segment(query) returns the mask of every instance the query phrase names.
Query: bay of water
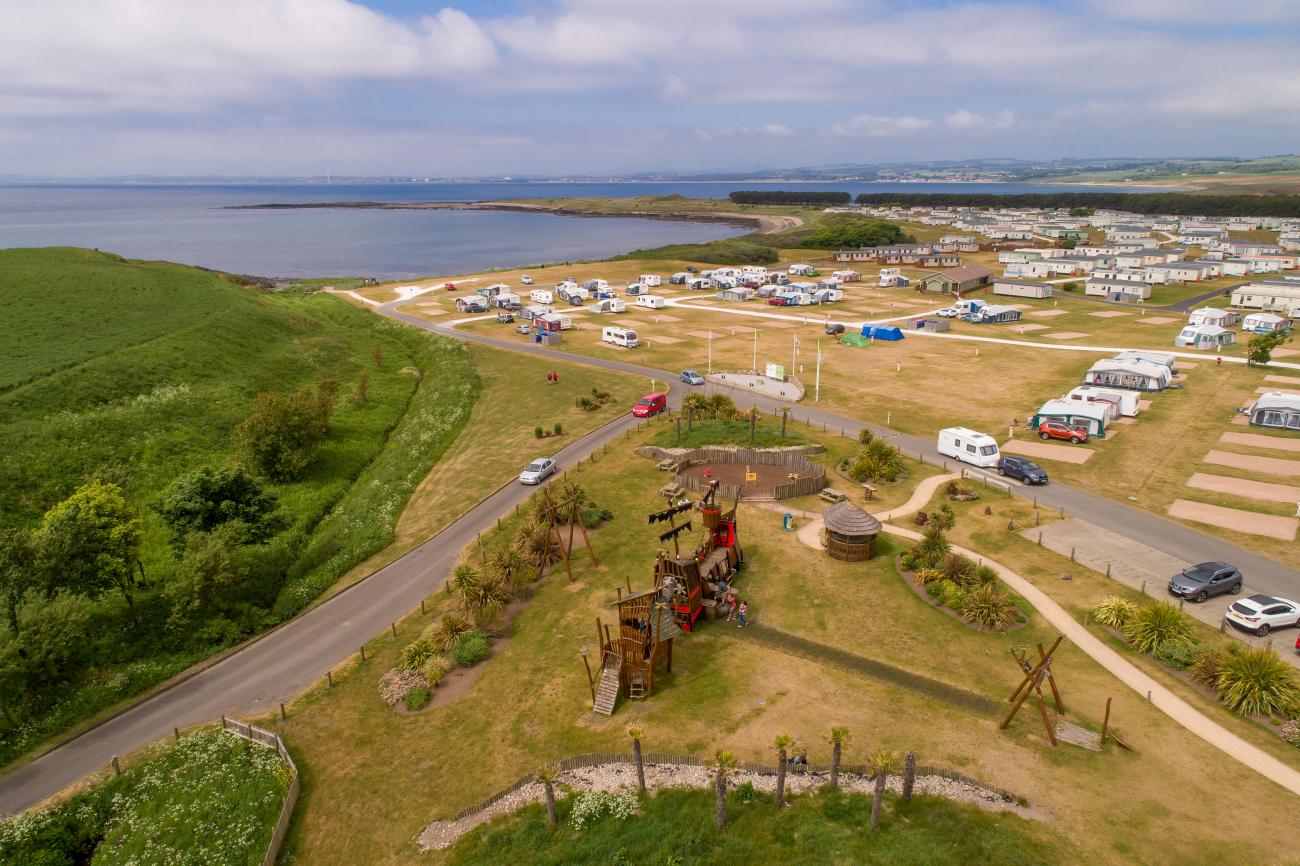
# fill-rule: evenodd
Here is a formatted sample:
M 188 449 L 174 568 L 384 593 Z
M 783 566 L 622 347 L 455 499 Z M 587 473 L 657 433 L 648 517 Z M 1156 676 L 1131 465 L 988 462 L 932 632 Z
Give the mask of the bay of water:
M 517 198 L 619 197 L 675 194 L 693 198 L 725 198 L 732 190 L 758 188 L 860 192 L 965 192 L 1010 193 L 1077 190 L 1081 187 L 1029 184 L 781 183 L 498 183 L 262 184 L 53 184 L 0 186 L 0 247 L 81 246 L 111 251 L 130 258 L 162 259 L 264 277 L 367 276 L 391 279 L 470 272 L 491 268 L 606 257 L 633 249 L 730 237 L 746 231 L 732 226 L 624 218 L 569 218 L 550 215 L 486 211 L 393 211 L 349 209 L 227 210 L 230 206 L 273 203 L 457 201 L 481 201 Z

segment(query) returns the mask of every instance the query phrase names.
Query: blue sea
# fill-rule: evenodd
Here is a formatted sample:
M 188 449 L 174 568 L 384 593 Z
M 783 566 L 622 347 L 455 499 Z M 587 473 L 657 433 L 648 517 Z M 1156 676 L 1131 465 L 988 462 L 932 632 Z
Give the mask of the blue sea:
M 130 258 L 168 260 L 262 277 L 365 276 L 392 279 L 471 272 L 489 268 L 606 257 L 633 249 L 730 237 L 746 231 L 732 226 L 623 218 L 570 218 L 550 215 L 485 211 L 390 211 L 349 209 L 229 210 L 230 206 L 273 203 L 456 201 L 483 201 L 516 198 L 615 197 L 676 194 L 694 198 L 725 198 L 732 190 L 757 188 L 859 192 L 1046 192 L 1077 187 L 1028 184 L 778 183 L 583 183 L 499 182 L 495 183 L 179 184 L 66 184 L 0 185 L 0 247 L 79 246 L 108 250 Z

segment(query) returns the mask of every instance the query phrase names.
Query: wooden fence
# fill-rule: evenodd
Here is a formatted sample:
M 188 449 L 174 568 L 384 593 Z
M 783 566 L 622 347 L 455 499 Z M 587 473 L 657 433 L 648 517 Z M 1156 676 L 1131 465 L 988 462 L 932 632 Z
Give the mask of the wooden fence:
M 282 808 L 266 852 L 262 860 L 262 866 L 274 866 L 284 840 L 300 791 L 299 775 L 296 765 L 278 733 L 239 720 L 227 718 L 224 714 L 221 718 L 221 729 L 276 751 L 289 767 L 291 772 L 291 783 L 286 795 Z
M 562 772 L 613 764 L 620 765 L 632 765 L 636 761 L 632 753 L 584 753 L 565 758 L 549 765 Z M 917 766 L 916 777 L 933 776 L 960 782 L 993 794 L 1006 803 L 1025 803 L 1024 799 L 1004 789 L 989 785 L 953 770 L 936 767 Z M 536 781 L 536 774 L 531 773 L 518 779 L 509 786 L 461 810 L 450 821 L 459 821 L 479 813 L 522 788 Z M 661 765 L 668 766 L 709 767 L 710 761 L 700 756 L 647 752 L 642 755 L 645 766 Z M 829 775 L 829 765 L 809 764 L 787 766 L 787 774 L 791 776 L 816 775 Z M 760 763 L 740 762 L 735 769 L 739 772 L 756 775 L 776 775 L 777 767 Z M 874 774 L 864 765 L 844 763 L 840 768 L 842 773 L 874 778 Z

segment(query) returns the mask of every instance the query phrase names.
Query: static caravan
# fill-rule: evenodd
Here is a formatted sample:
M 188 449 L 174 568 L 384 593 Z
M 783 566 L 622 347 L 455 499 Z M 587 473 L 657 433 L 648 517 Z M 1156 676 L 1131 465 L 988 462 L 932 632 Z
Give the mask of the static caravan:
M 961 427 L 940 429 L 938 436 L 937 449 L 942 455 L 980 467 L 992 468 L 996 466 L 1001 455 L 996 441 L 989 435 Z
M 592 309 L 597 313 L 622 313 L 626 311 L 626 304 L 622 299 L 614 298 L 609 298 L 598 300 Z
M 541 289 L 535 289 L 530 292 L 530 300 L 535 304 L 549 305 L 554 303 L 554 296 L 553 291 Z
M 1062 399 L 1089 401 L 1105 401 L 1113 404 L 1117 407 L 1119 415 L 1127 417 L 1135 417 L 1141 412 L 1140 405 L 1141 399 L 1138 392 L 1088 386 L 1079 386 L 1068 392 Z
M 1272 313 L 1252 313 L 1243 318 L 1241 328 L 1243 332 L 1266 333 L 1290 328 L 1290 320 Z
M 1001 323 L 1019 321 L 1022 316 L 1020 310 L 1012 306 L 1000 305 L 984 305 L 976 312 L 964 318 L 970 321 L 978 323 Z
M 1085 384 L 1110 388 L 1152 392 L 1164 390 L 1170 384 L 1171 376 L 1169 369 L 1159 365 L 1136 360 L 1125 361 L 1115 360 L 1103 360 L 1095 363 L 1084 375 Z
M 1235 340 L 1235 333 L 1216 325 L 1188 325 L 1174 338 L 1174 345 L 1178 347 L 1187 347 L 1199 349 L 1209 349 L 1232 344 Z
M 651 287 L 651 288 L 660 286 L 662 284 L 662 280 L 661 276 L 652 274 L 643 274 L 638 277 L 638 282 L 644 286 Z
M 620 327 L 603 327 L 602 332 L 602 342 L 624 348 L 635 348 L 639 345 L 636 331 Z
M 1192 311 L 1189 316 L 1189 325 L 1214 325 L 1224 329 L 1230 327 L 1238 322 L 1238 313 L 1211 307 L 1204 307 Z
M 859 272 L 852 270 L 840 270 L 832 272 L 831 277 L 841 282 L 854 282 L 862 280 L 862 276 Z
M 1040 299 L 1051 297 L 1052 293 L 1052 286 L 1043 283 L 1004 279 L 998 279 L 993 282 L 992 294 L 999 295 Z
M 1113 409 L 1110 404 L 1105 404 L 1083 401 L 1057 399 L 1047 401 L 1030 419 L 1029 426 L 1036 430 L 1043 420 L 1057 420 L 1087 429 L 1090 438 L 1101 438 L 1105 436 L 1106 428 L 1111 418 Z
M 666 300 L 661 296 L 645 294 L 637 296 L 636 306 L 654 309 L 663 309 L 666 305 Z
M 1259 396 L 1249 410 L 1250 425 L 1268 427 L 1300 432 L 1300 395 L 1288 394 L 1277 392 L 1270 392 Z
M 889 267 L 880 269 L 878 287 L 893 287 L 907 284 L 906 279 L 901 274 L 901 269 L 896 267 Z

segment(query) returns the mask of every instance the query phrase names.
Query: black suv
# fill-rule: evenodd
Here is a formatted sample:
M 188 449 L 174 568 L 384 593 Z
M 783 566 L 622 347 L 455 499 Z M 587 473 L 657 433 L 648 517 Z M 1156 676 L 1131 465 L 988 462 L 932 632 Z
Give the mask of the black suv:
M 1235 595 L 1241 592 L 1243 579 L 1239 569 L 1227 563 L 1214 561 L 1201 563 L 1184 569 L 1181 573 L 1171 578 L 1168 589 L 1171 594 L 1198 602 L 1204 602 L 1211 596 L 1227 592 Z
M 825 334 L 833 336 L 845 333 L 845 325 L 841 323 L 828 323 L 825 328 Z
M 1010 455 L 1003 455 L 999 460 L 996 467 L 999 475 L 1020 479 L 1025 485 L 1039 485 L 1048 483 L 1047 472 L 1025 457 Z

